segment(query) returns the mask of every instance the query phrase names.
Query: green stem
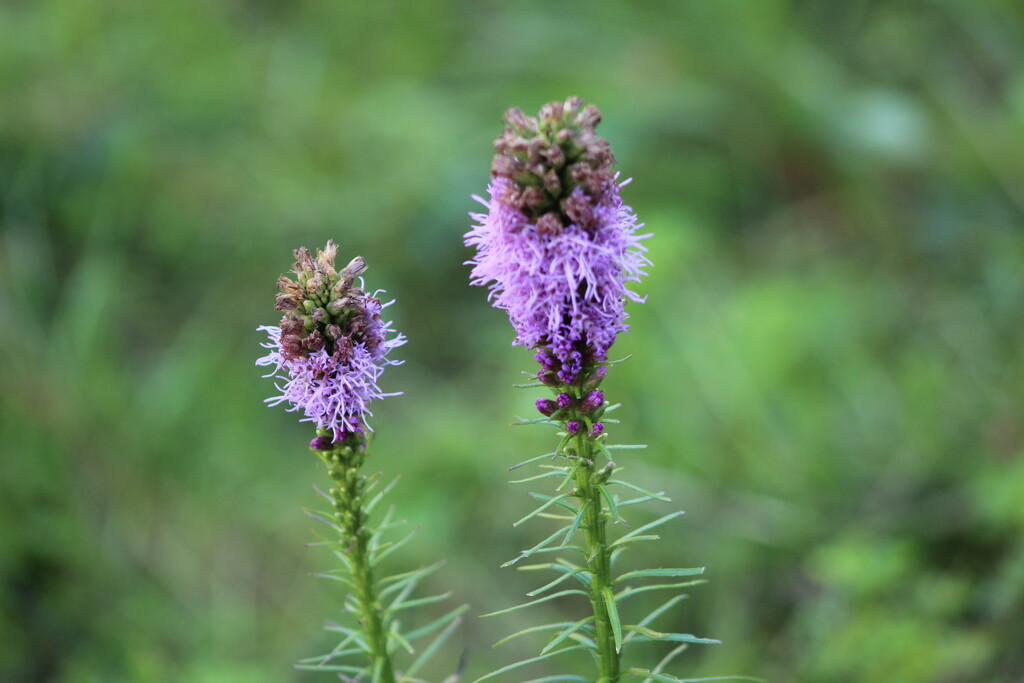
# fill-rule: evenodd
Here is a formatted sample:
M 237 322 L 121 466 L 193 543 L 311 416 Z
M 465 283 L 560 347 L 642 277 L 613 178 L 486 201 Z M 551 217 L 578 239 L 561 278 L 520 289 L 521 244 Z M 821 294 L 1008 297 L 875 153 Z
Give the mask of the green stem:
M 360 620 L 364 631 L 374 673 L 370 678 L 376 683 L 394 683 L 395 677 L 387 646 L 387 634 L 384 628 L 381 603 L 377 600 L 370 554 L 371 532 L 367 526 L 367 515 L 363 508 L 366 478 L 359 474 L 359 468 L 366 456 L 361 445 L 338 447 L 324 457 L 328 472 L 335 485 L 330 492 L 336 519 L 341 528 L 342 550 L 349 559 L 355 594 L 361 613 Z
M 597 683 L 617 683 L 620 676 L 620 653 L 616 651 L 614 633 L 604 595 L 605 589 L 612 586 L 610 554 L 606 540 L 606 522 L 600 490 L 597 484 L 598 470 L 590 440 L 583 433 L 574 438 L 576 454 L 581 460 L 575 477 L 581 504 L 587 504 L 588 508 L 582 526 L 584 530 L 589 562 L 588 566 L 591 574 L 590 597 L 595 618 L 596 631 L 595 636 L 599 667 L 599 677 Z

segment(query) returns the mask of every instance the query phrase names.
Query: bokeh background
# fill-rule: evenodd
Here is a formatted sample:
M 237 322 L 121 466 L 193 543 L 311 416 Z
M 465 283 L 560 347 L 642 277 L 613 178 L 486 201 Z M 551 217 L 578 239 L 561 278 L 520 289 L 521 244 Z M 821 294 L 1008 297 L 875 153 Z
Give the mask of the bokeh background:
M 341 0 L 5 0 L 0 7 L 0 681 L 215 683 L 332 680 L 291 665 L 332 645 L 319 625 L 338 614 L 338 589 L 307 574 L 333 565 L 311 542 L 312 484 L 322 480 L 295 416 L 262 405 L 273 388 L 256 369 L 259 324 L 273 324 L 274 279 L 291 266 L 291 248 L 334 240 L 370 262 L 369 281 L 398 300 L 389 311 L 410 340 L 383 384 L 406 395 L 379 404 L 372 467 L 403 478 L 393 500 L 422 533 L 391 566 L 397 570 L 448 558 L 430 585 L 474 606 L 466 626 L 429 676 L 444 678 L 464 650 L 466 681 L 540 648 L 524 639 L 493 651 L 491 642 L 569 605 L 481 621 L 475 615 L 514 604 L 536 581 L 498 565 L 544 533 L 541 527 L 510 528 L 531 501 L 507 483 L 506 466 L 550 449 L 550 433 L 508 427 L 538 394 L 509 388 L 533 362 L 479 288 L 468 288 L 462 236 L 484 187 L 502 111 L 578 94 L 599 105 L 622 173 L 635 179 L 624 194 L 653 233 L 646 305 L 631 307 L 633 328 L 613 350 L 634 356 L 606 382 L 608 396 L 625 404 L 614 439 L 651 445 L 622 459 L 636 482 L 665 489 L 687 513 L 634 565 L 707 566 L 709 579 L 664 626 L 725 641 L 686 652 L 671 672 L 682 677 L 744 673 L 782 682 L 1008 683 L 1024 680 L 1024 7 L 1011 1 L 754 1 L 348 2 Z M 638 523 L 674 508 L 656 504 L 633 514 Z

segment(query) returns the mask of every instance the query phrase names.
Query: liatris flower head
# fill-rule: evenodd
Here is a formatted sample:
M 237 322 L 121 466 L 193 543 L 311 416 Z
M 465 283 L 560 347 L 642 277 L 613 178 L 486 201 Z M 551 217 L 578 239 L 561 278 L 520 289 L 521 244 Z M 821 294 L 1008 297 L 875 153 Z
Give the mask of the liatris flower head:
M 390 395 L 381 392 L 377 383 L 384 367 L 400 363 L 387 358 L 389 351 L 405 342 L 404 336 L 395 333 L 380 315 L 387 304 L 382 304 L 376 293 L 368 295 L 356 281 L 368 267 L 361 257 L 354 258 L 341 270 L 335 270 L 337 246 L 331 241 L 314 257 L 305 247 L 295 251 L 294 279 L 284 276 L 279 277 L 276 309 L 284 313 L 279 326 L 260 327 L 268 334 L 268 341 L 261 345 L 270 350 L 256 365 L 273 366 L 271 374 L 284 382 L 278 386 L 281 394 L 267 400 L 272 406 L 284 402 L 304 414 L 303 421 L 310 421 L 333 436 L 332 443 L 361 438 L 371 401 Z M 321 434 L 311 444 L 312 449 L 323 450 L 330 445 Z
M 508 126 L 497 140 L 488 200 L 481 200 L 488 212 L 472 216 L 478 222 L 465 237 L 467 246 L 476 247 L 471 278 L 474 285 L 488 285 L 494 306 L 506 310 L 517 333 L 515 344 L 540 349 L 535 357 L 542 366 L 538 379 L 550 385 L 578 383 L 582 372 L 607 359 L 607 350 L 626 327 L 625 301 L 642 301 L 626 284 L 639 281 L 648 262 L 635 215 L 620 199 L 618 177 L 611 169 L 613 158 L 607 142 L 594 132 L 602 117 L 596 108 L 573 96 L 564 102 L 545 105 L 537 117 L 528 117 L 516 108 L 506 112 Z

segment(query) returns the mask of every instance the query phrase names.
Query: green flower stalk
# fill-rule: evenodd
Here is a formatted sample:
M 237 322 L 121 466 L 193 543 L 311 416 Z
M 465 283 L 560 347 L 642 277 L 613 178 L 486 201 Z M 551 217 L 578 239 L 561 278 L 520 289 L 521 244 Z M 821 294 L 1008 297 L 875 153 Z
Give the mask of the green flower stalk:
M 349 590 L 344 609 L 356 616 L 356 625 L 328 624 L 327 629 L 344 637 L 330 653 L 299 662 L 299 668 L 333 672 L 348 682 L 367 678 L 373 683 L 416 681 L 416 675 L 460 623 L 464 605 L 423 627 L 403 633 L 397 616 L 411 608 L 444 600 L 448 594 L 410 599 L 418 583 L 441 565 L 384 578 L 379 577 L 379 563 L 412 537 L 412 533 L 395 543 L 384 539 L 388 531 L 399 523 L 392 521 L 393 509 L 379 519 L 373 513 L 390 487 L 380 487 L 379 475 L 363 475 L 362 467 L 367 459 L 370 429 L 366 421 L 372 401 L 388 396 L 378 388 L 378 380 L 385 367 L 400 363 L 389 358 L 390 351 L 406 342 L 380 315 L 387 305 L 363 290 L 359 278 L 367 267 L 359 256 L 341 270 L 335 270 L 336 246 L 332 241 L 314 257 L 304 248 L 295 251 L 294 280 L 283 275 L 279 280 L 276 308 L 284 314 L 279 326 L 259 328 L 268 334 L 267 353 L 256 365 L 271 366 L 281 394 L 266 400 L 271 404 L 285 403 L 317 427 L 309 447 L 319 458 L 332 484 L 325 495 L 330 510 L 308 513 L 329 528 L 333 534 L 323 542 L 341 563 L 341 568 L 318 575 L 341 583 Z M 397 648 L 419 655 L 403 672 L 396 669 L 393 660 Z M 411 641 L 437 632 L 434 641 L 418 653 Z M 344 660 L 349 657 L 363 657 L 362 662 Z
M 676 512 L 614 538 L 608 523 L 627 528 L 622 509 L 651 500 L 668 500 L 663 493 L 649 492 L 619 477 L 614 453 L 642 447 L 610 444 L 605 426 L 617 421 L 608 417 L 619 405 L 609 405 L 600 387 L 611 365 L 607 354 L 618 334 L 627 330 L 625 302 L 643 300 L 626 286 L 641 279 L 648 262 L 635 215 L 621 200 L 618 178 L 607 142 L 594 133 L 602 115 L 576 97 L 544 106 L 537 117 L 528 117 L 516 108 L 505 113 L 508 126 L 496 141 L 489 200 L 479 199 L 488 212 L 472 216 L 478 222 L 466 236 L 466 244 L 475 248 L 471 284 L 489 286 L 494 306 L 507 312 L 517 334 L 515 344 L 534 349 L 539 368 L 534 381 L 520 387 L 549 387 L 553 397 L 536 400 L 541 417 L 518 422 L 556 427 L 558 442 L 554 451 L 516 465 L 539 464 L 543 471 L 513 483 L 558 481 L 553 491 L 529 494 L 541 504 L 514 525 L 540 518 L 557 520 L 559 527 L 545 539 L 506 563 L 505 567 L 536 556 L 556 559 L 518 567 L 526 571 L 554 571 L 556 578 L 528 594 L 534 600 L 491 614 L 500 615 L 566 596 L 581 596 L 590 603 L 590 614 L 579 620 L 532 627 L 508 637 L 546 631 L 552 633 L 538 656 L 503 667 L 477 680 L 483 680 L 570 652 L 587 651 L 598 668 L 595 680 L 572 674 L 540 679 L 616 683 L 626 676 L 652 681 L 680 681 L 663 670 L 688 644 L 718 642 L 688 634 L 656 631 L 650 625 L 685 596 L 677 595 L 634 623 L 627 620 L 621 607 L 634 595 L 651 591 L 676 591 L 699 582 L 691 578 L 704 572 L 703 568 L 655 568 L 620 572 L 616 565 L 621 556 L 640 542 L 658 539 L 648 532 L 680 515 Z M 678 645 L 656 667 L 623 667 L 622 658 L 628 647 L 648 640 Z M 666 583 L 646 583 L 647 578 L 670 578 Z

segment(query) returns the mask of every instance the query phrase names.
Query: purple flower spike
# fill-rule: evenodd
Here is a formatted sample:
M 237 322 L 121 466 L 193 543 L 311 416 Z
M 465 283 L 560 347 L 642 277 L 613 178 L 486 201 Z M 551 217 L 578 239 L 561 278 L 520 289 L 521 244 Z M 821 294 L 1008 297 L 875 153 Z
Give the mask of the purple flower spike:
M 535 405 L 538 411 L 545 416 L 550 416 L 556 412 L 559 408 L 559 405 L 554 400 L 545 398 L 538 398 Z
M 310 448 L 321 451 L 330 450 L 333 446 L 333 441 L 330 437 L 324 436 L 318 436 L 309 443 Z
M 567 385 L 576 383 L 587 359 L 601 359 L 626 325 L 625 301 L 643 301 L 626 286 L 639 281 L 648 263 L 635 214 L 620 199 L 621 184 L 611 169 L 612 157 L 606 141 L 594 134 L 601 115 L 594 106 L 584 106 L 578 97 L 543 107 L 539 120 L 512 109 L 505 115 L 509 125 L 495 143 L 496 154 L 488 200 L 480 199 L 487 212 L 472 215 L 477 223 L 465 236 L 465 244 L 478 250 L 472 260 L 471 284 L 489 287 L 493 306 L 506 311 L 517 334 L 515 344 L 530 348 L 547 347 L 559 363 L 558 378 Z M 547 358 L 538 360 L 547 367 Z
M 287 402 L 289 411 L 302 411 L 304 421 L 313 422 L 317 428 L 331 430 L 339 440 L 362 433 L 371 401 L 396 394 L 383 393 L 377 384 L 385 367 L 401 363 L 387 357 L 391 350 L 405 343 L 403 335 L 395 333 L 380 315 L 387 305 L 356 286 L 356 279 L 367 269 L 364 260 L 358 256 L 339 272 L 333 267 L 338 246 L 329 241 L 327 247 L 314 258 L 306 248 L 296 250 L 295 280 L 282 276 L 278 282 L 277 309 L 284 312 L 280 325 L 259 327 L 269 336 L 262 346 L 270 352 L 256 361 L 256 365 L 272 367 L 269 375 L 279 380 L 278 395 L 266 400 L 271 406 Z
M 569 434 L 573 435 L 577 435 L 580 431 L 582 427 L 580 422 L 576 420 L 569 420 L 566 425 L 566 428 Z
M 592 427 L 590 434 L 590 438 L 596 438 L 602 434 L 604 430 L 604 424 L 600 422 L 595 422 Z
M 557 396 L 557 402 L 558 406 L 562 409 L 566 409 L 572 406 L 574 402 L 573 398 L 570 394 L 566 393 L 562 393 Z

